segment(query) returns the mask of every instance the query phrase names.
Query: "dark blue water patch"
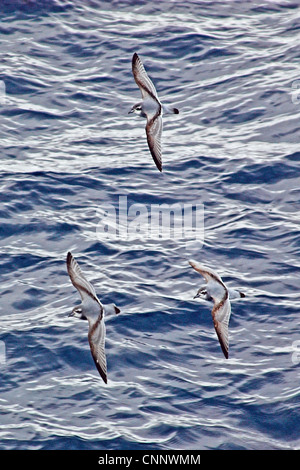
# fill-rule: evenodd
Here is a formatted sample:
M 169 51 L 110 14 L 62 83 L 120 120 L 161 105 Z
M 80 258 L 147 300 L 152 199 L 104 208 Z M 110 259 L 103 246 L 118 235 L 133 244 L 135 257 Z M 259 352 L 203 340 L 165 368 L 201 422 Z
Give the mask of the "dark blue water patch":
M 48 16 L 51 13 L 63 13 L 74 8 L 70 1 L 59 2 L 56 0 L 39 0 L 39 2 L 32 1 L 16 0 L 11 1 L 9 0 L 2 0 L 0 6 L 0 10 L 1 14 L 6 15 L 2 20 L 11 21 L 19 21 L 28 19 L 32 17 Z
M 127 260 L 132 260 L 132 266 L 138 262 L 139 268 L 141 275 L 145 275 L 145 279 L 149 279 L 151 275 L 152 279 L 156 279 L 165 274 L 169 267 L 169 264 L 166 258 L 161 259 L 158 255 L 159 255 L 159 250 L 160 244 L 161 243 L 157 242 L 158 250 L 148 248 L 148 250 L 138 249 L 132 248 L 132 244 L 128 245 L 128 250 L 121 252 L 116 260 L 116 262 L 120 264 Z
M 11 303 L 12 307 L 13 307 L 20 312 L 21 311 L 27 311 L 31 309 L 36 308 L 44 304 L 45 304 L 44 293 L 44 291 L 41 291 L 37 289 L 30 289 L 24 292 L 24 298 L 21 300 L 17 300 Z M 27 295 L 31 298 L 25 298 L 25 295 Z
M 235 183 L 244 184 L 262 184 L 266 185 L 270 184 L 274 184 L 280 181 L 288 179 L 293 179 L 299 175 L 300 177 L 300 170 L 294 165 L 289 165 L 283 161 L 283 162 L 274 161 L 276 162 L 269 161 L 268 163 L 263 163 L 248 165 L 232 173 L 223 179 L 230 185 Z
M 40 449 L 51 450 L 122 450 L 157 450 L 157 443 L 139 443 L 123 437 L 116 437 L 109 439 L 102 437 L 99 439 L 92 438 L 87 440 L 76 436 L 71 437 L 59 436 L 55 436 L 46 441 L 40 440 Z M 29 448 L 24 445 L 24 449 Z
M 105 170 L 103 169 L 99 170 L 99 167 L 90 167 L 80 173 L 82 174 L 74 174 L 70 171 L 69 173 L 65 172 L 64 173 L 60 172 L 59 174 L 53 173 L 47 173 L 47 177 L 52 182 L 48 185 L 52 192 L 69 196 L 74 195 L 74 193 L 78 193 L 79 189 L 82 189 L 85 193 L 87 189 L 91 190 L 93 189 L 100 190 L 107 187 L 102 178 L 101 179 L 101 175 Z M 119 169 L 120 173 L 122 171 Z
M 298 439 L 300 431 L 300 420 L 299 405 L 296 398 L 290 400 L 290 406 L 285 409 L 279 404 L 272 404 L 265 403 L 263 407 L 258 404 L 245 404 L 243 407 L 243 416 L 241 416 L 241 424 L 245 424 L 247 421 L 247 427 L 257 432 L 258 431 L 267 434 L 275 439 L 283 439 L 288 442 Z
M 168 33 L 172 34 L 172 38 L 171 43 L 178 46 L 178 48 L 187 45 L 187 43 L 191 43 L 194 46 L 198 44 L 213 44 L 214 42 L 219 40 L 219 35 L 199 33 L 195 33 L 193 30 L 187 31 L 188 28 L 180 28 L 173 26 L 168 29 Z
M 213 157 L 208 157 L 204 155 L 195 155 L 191 157 L 186 157 L 183 155 L 181 159 L 176 160 L 176 162 L 172 164 L 172 169 L 176 171 L 177 176 L 182 175 L 182 171 L 186 172 L 193 174 L 198 173 L 200 178 L 202 177 L 201 173 L 202 169 L 210 166 L 214 162 L 220 162 L 220 160 Z
M 32 93 L 36 96 L 42 93 L 45 93 L 45 89 L 49 89 L 49 86 L 41 80 L 31 76 L 25 77 L 21 75 L 17 77 L 4 77 L 6 87 L 6 91 L 10 96 L 19 95 L 28 95 Z
M 131 369 L 135 369 L 136 370 L 140 369 L 149 370 L 157 368 L 156 361 L 152 354 L 144 351 L 139 351 L 138 355 L 135 350 L 129 349 L 128 348 L 126 356 L 123 359 L 122 364 L 117 357 L 110 359 L 109 353 L 109 349 L 107 347 L 107 362 L 111 375 L 112 373 L 116 377 L 125 379 L 128 374 L 127 371 Z M 132 399 L 142 395 L 135 387 L 132 392 Z
M 292 128 L 290 127 L 282 126 L 282 130 L 283 131 L 274 133 L 272 136 L 275 142 L 279 142 L 283 140 L 285 140 L 286 137 L 291 137 L 294 135 L 299 136 L 300 126 L 298 127 L 293 126 Z
M 224 47 L 214 47 L 208 50 L 207 50 L 196 59 L 199 60 L 203 60 L 201 61 L 209 60 L 222 57 L 234 56 L 237 54 L 234 51 Z
M 41 45 L 45 45 L 57 50 L 56 54 L 60 54 L 59 55 L 62 61 L 65 56 L 69 57 L 70 54 L 70 64 L 64 64 L 64 66 L 72 64 L 73 67 L 76 68 L 76 60 L 82 60 L 86 57 L 86 61 L 91 60 L 91 58 L 94 58 L 95 62 L 98 58 L 99 54 L 97 54 L 95 50 L 81 42 L 81 40 L 76 33 L 59 33 L 55 36 L 45 36 L 42 38 L 40 40 Z
M 149 171 L 145 167 L 145 163 L 141 162 L 142 163 L 135 162 L 134 159 L 125 161 L 125 157 L 121 157 L 124 159 L 124 166 L 117 167 L 109 166 L 104 167 L 99 170 L 99 166 L 91 167 L 89 169 L 90 172 L 95 174 L 98 178 L 97 180 L 99 184 L 103 179 L 104 181 L 105 176 L 110 177 L 119 178 L 122 182 L 127 180 L 130 174 L 132 178 L 132 174 L 139 173 L 143 174 L 145 172 L 153 173 L 152 161 L 154 166 L 155 165 L 150 154 L 149 155 L 149 161 L 148 159 L 149 167 Z M 117 141 L 109 139 L 109 140 L 104 139 L 104 142 L 108 144 L 109 141 L 115 145 Z M 155 178 L 163 178 L 163 174 L 157 171 L 157 174 L 155 174 Z M 94 138 L 90 142 L 94 144 Z M 123 192 L 125 190 L 122 188 Z
M 192 300 L 190 301 L 177 301 L 176 308 L 173 308 L 170 312 L 170 308 L 166 307 L 165 311 L 152 311 L 151 308 L 146 311 L 141 311 L 141 313 L 133 314 L 126 314 L 126 305 L 124 308 L 124 316 L 119 316 L 114 320 L 115 326 L 120 334 L 123 334 L 129 337 L 128 332 L 131 331 L 134 338 L 138 333 L 145 333 L 147 337 L 151 337 L 156 333 L 159 324 L 159 329 L 160 333 L 168 333 L 182 329 L 184 330 L 187 325 L 190 328 L 198 327 L 209 328 L 211 327 L 210 305 Z M 176 344 L 169 340 L 169 344 L 176 346 Z M 178 308 L 178 302 L 180 305 Z M 142 338 L 140 341 L 143 342 Z
M 224 120 L 233 124 L 237 124 L 249 121 L 256 120 L 263 116 L 265 112 L 265 108 L 258 108 L 250 110 L 244 111 L 243 110 L 239 105 L 238 107 L 233 109 L 229 109 L 224 112 L 223 119 Z
M 118 287 L 118 282 L 116 281 L 113 294 L 102 294 L 101 299 L 102 303 L 105 304 L 115 303 L 120 310 L 121 310 L 121 314 L 126 314 L 128 310 L 128 307 L 132 304 L 133 300 L 133 298 L 132 294 L 128 294 L 121 292 L 119 292 Z M 117 318 L 115 319 L 110 319 L 110 322 L 114 323 L 114 322 L 118 321 Z
M 252 188 L 248 188 L 246 185 L 242 187 L 238 185 L 232 187 L 230 191 L 228 186 L 224 184 L 223 186 L 225 195 L 228 199 L 242 202 L 248 207 L 254 207 L 255 204 L 265 204 L 266 209 L 266 213 L 271 211 L 270 206 L 272 203 L 272 199 L 269 194 L 266 199 L 266 192 L 262 189 L 259 191 L 256 187 Z
M 300 163 L 300 152 L 293 152 L 295 153 L 285 155 L 284 158 L 288 160 L 298 162 Z M 300 173 L 300 170 L 299 171 Z
M 273 90 L 268 90 L 264 92 L 260 95 L 260 99 L 265 100 L 265 99 L 271 101 L 271 97 L 274 101 L 274 98 L 276 98 L 280 97 L 280 102 L 276 104 L 273 103 L 274 107 L 275 106 L 279 104 L 282 104 L 282 100 L 281 99 L 282 97 L 286 97 L 286 92 L 285 90 L 275 89 L 271 89 Z
M 14 199 L 16 199 L 18 204 L 23 204 L 21 208 L 25 209 L 27 205 L 28 209 L 30 209 L 32 204 L 39 205 L 41 202 L 45 205 L 54 206 L 63 204 L 63 200 L 56 198 L 52 199 L 49 194 L 68 197 L 73 195 L 74 193 L 71 188 L 73 184 L 76 185 L 86 186 L 85 179 L 80 176 L 72 176 L 63 173 L 58 176 L 54 173 L 50 173 L 38 171 L 27 174 L 15 174 L 5 173 L 5 179 L 10 185 L 9 191 L 2 192 L 1 197 L 2 202 L 10 202 Z M 23 198 L 22 197 L 24 196 L 23 202 L 18 200 Z M 70 184 L 70 180 L 72 180 L 72 184 Z
M 157 351 L 155 355 L 155 361 L 156 361 L 162 364 L 171 364 L 175 367 L 178 366 L 178 368 L 182 367 L 183 362 L 182 357 L 182 353 L 179 349 L 180 344 L 174 346 L 174 349 L 172 350 L 165 348 L 157 348 Z M 198 359 L 197 349 L 193 349 L 195 351 L 189 352 L 188 356 L 190 361 L 194 359 Z M 185 376 L 181 374 L 183 373 L 178 371 L 176 375 L 178 381 L 184 383 Z M 166 380 L 168 380 L 168 374 L 165 375 Z M 202 348 L 199 344 L 199 350 Z M 185 397 L 187 395 L 184 393 Z M 178 395 L 177 396 L 179 399 Z
M 19 213 L 20 214 L 24 213 L 33 209 L 33 207 L 43 206 L 47 207 L 48 206 L 55 207 L 58 209 L 68 203 L 67 201 L 59 198 L 51 197 L 46 195 L 47 189 L 45 186 L 44 191 L 40 192 L 39 190 L 30 190 L 27 194 L 26 191 L 21 190 L 14 198 L 12 195 L 10 199 L 8 195 L 3 197 L 5 204 L 5 209 L 3 209 L 3 213 L 7 216 Z M 25 193 L 27 197 L 22 200 L 22 193 Z M 31 218 L 34 219 L 34 213 Z
M 6 35 L 14 34 L 17 30 L 18 29 L 13 27 L 9 24 L 7 25 L 3 22 L 3 18 L 1 18 L 2 23 L 0 27 L 0 33 L 2 37 Z M 0 12 L 1 10 L 1 3 L 0 5 Z
M 68 97 L 69 100 L 73 100 L 77 102 L 79 101 L 87 103 L 88 102 L 96 103 L 94 102 L 98 99 L 100 99 L 95 95 L 93 95 L 90 91 L 87 93 L 76 91 L 76 92 L 69 94 Z M 108 99 L 104 98 L 105 99 L 101 98 L 101 103 L 103 103 L 103 101 L 108 101 Z
M 61 237 L 69 234 L 79 233 L 81 232 L 81 228 L 79 224 L 75 225 L 72 223 L 61 222 L 63 223 L 57 223 L 50 225 L 52 226 L 47 225 L 47 229 L 48 235 L 47 239 L 50 241 L 61 240 Z
M 241 85 L 241 80 L 246 79 L 252 75 L 247 71 L 243 73 L 241 73 L 242 68 L 241 70 L 240 68 L 239 74 L 236 76 L 228 78 L 224 78 L 224 76 L 220 75 L 217 82 L 213 81 L 214 82 L 210 84 L 206 84 L 203 88 L 206 92 L 207 90 L 212 91 L 217 91 L 220 87 L 221 85 L 224 90 L 227 85 L 232 89 L 237 88 L 238 90 Z M 227 108 L 225 108 L 222 112 L 221 116 L 219 117 L 223 118 L 224 112 L 225 114 Z
M 74 43 L 66 47 L 66 52 L 74 57 L 78 57 L 80 58 L 84 56 L 85 57 L 91 57 L 95 56 L 95 52 L 94 48 L 90 46 L 88 47 L 80 42 L 80 35 L 77 34 L 76 37 L 77 43 L 75 43 L 73 35 L 71 36 L 73 37 L 72 42 Z M 68 38 L 67 42 L 71 42 L 71 38 Z M 84 35 L 82 35 L 82 38 L 84 38 Z M 61 38 L 60 41 L 58 42 L 61 42 Z
M 43 259 L 37 255 L 29 254 L 12 255 L 10 254 L 2 254 L 0 263 L 1 269 L 1 273 L 4 274 L 11 271 L 13 265 L 13 269 L 16 270 L 22 269 L 38 265 Z
M 82 327 L 82 335 L 81 339 L 77 341 L 77 344 L 73 344 L 59 349 L 57 352 L 61 357 L 65 365 L 69 366 L 74 372 L 76 374 L 80 371 L 84 373 L 89 369 L 92 373 L 94 370 L 96 375 L 97 373 L 87 340 L 88 328 L 87 322 L 82 320 L 80 323 Z M 74 320 L 66 316 L 66 323 L 74 321 Z
M 118 253 L 119 251 L 118 247 L 113 247 L 113 245 L 110 245 L 98 242 L 94 242 L 96 243 L 93 243 L 87 248 L 82 252 L 84 253 L 88 253 L 94 255 L 95 253 L 100 256 L 110 257 Z
M 298 8 L 300 6 L 295 2 L 296 3 L 290 2 L 286 3 L 282 2 L 280 3 L 272 2 L 268 2 L 264 5 L 257 6 L 253 6 L 250 8 L 251 12 L 255 15 L 257 14 L 261 14 L 265 15 L 267 13 L 271 14 L 274 13 L 278 13 L 282 11 L 283 10 L 293 10 Z
M 257 253 L 253 250 L 253 251 L 248 248 L 245 248 L 242 244 L 242 246 L 235 244 L 231 242 L 232 238 L 229 237 L 230 248 L 228 254 L 230 254 L 230 259 L 235 260 L 243 259 L 243 257 L 255 258 L 256 254 L 260 259 L 262 255 L 265 258 L 265 254 Z M 224 246 L 221 244 L 216 246 L 215 243 L 211 245 L 205 243 L 205 259 L 209 260 L 218 257 L 222 258 L 224 253 Z
M 54 328 L 48 328 L 47 333 L 39 334 L 39 329 L 32 330 L 20 331 L 5 335 L 6 357 L 6 365 L 4 374 L 9 382 L 17 369 L 22 374 L 23 380 L 29 380 L 38 374 L 45 374 L 50 371 L 61 369 L 65 362 L 58 356 L 56 349 L 50 345 L 53 344 L 53 332 Z M 14 346 L 18 344 L 17 348 Z
M 223 450 L 233 450 L 237 451 L 242 450 L 254 450 L 254 448 L 252 449 L 248 447 L 250 446 L 239 444 L 238 444 L 235 442 L 229 442 L 225 444 L 221 444 L 216 447 L 212 446 L 210 446 L 210 450 L 216 450 L 214 451 Z M 258 446 L 255 446 L 255 450 L 259 450 Z
M 98 148 L 105 146 L 112 148 L 110 147 L 116 147 L 118 144 L 118 138 L 107 138 L 99 137 L 95 135 L 95 136 L 87 138 L 81 138 L 78 141 L 75 137 L 72 141 L 73 146 L 74 145 L 79 144 L 83 144 L 88 145 L 92 147 L 95 146 Z M 103 155 L 104 149 L 102 147 L 101 151 Z M 79 153 L 77 153 L 77 157 L 78 156 L 82 155 Z M 85 156 L 85 153 L 81 154 Z M 97 151 L 96 148 L 95 151 Z M 98 170 L 99 172 L 99 167 Z
M 243 229 L 241 232 L 233 230 L 230 232 L 228 232 L 228 244 L 229 248 L 227 248 L 227 253 L 230 253 L 230 258 L 233 251 L 233 254 L 236 249 L 236 254 L 235 258 L 238 260 L 243 259 L 244 261 L 256 259 L 257 260 L 267 260 L 268 256 L 262 251 L 258 252 L 253 244 L 253 248 L 249 247 L 250 248 L 243 248 L 240 243 L 236 243 L 239 239 L 241 234 L 241 240 L 247 239 L 248 234 L 256 231 L 248 232 L 246 228 L 245 232 Z M 213 253 L 219 253 L 222 259 L 222 254 L 224 254 L 224 245 L 216 248 L 212 245 Z M 257 237 L 261 242 L 261 237 L 257 236 Z M 227 243 L 224 244 L 227 246 Z
M 79 232 L 81 231 L 81 227 L 72 223 L 62 222 L 55 222 L 51 223 L 38 219 L 34 220 L 34 219 L 29 222 L 22 224 L 1 224 L 0 229 L 0 238 L 4 239 L 13 236 L 17 236 L 29 234 L 36 234 L 37 239 L 43 233 L 47 234 L 47 240 L 56 240 L 61 238 L 62 234 L 68 234 Z
M 282 30 L 282 36 L 290 37 L 291 35 L 297 33 L 298 35 L 299 27 L 299 23 L 297 18 L 293 19 L 292 17 L 290 20 L 290 25 L 287 26 L 283 32 Z M 296 6 L 299 7 L 299 6 L 300 5 Z
M 3 111 L 3 115 L 7 117 L 24 116 L 29 119 L 35 119 L 42 122 L 46 120 L 55 120 L 59 119 L 62 120 L 67 116 L 59 116 L 55 113 L 45 111 L 35 110 L 23 109 L 19 107 L 11 106 L 10 107 L 6 107 Z M 77 111 L 73 111 L 76 116 L 73 117 L 77 117 L 81 114 Z M 46 125 L 44 123 L 41 129 L 45 129 Z
M 214 42 L 218 43 L 219 39 L 212 35 L 211 36 L 207 35 L 192 33 L 186 33 L 181 30 L 175 37 L 169 33 L 166 37 L 165 30 L 163 35 L 159 35 L 161 31 L 157 30 L 152 33 L 159 38 L 157 45 L 160 49 L 160 54 L 165 57 L 171 58 L 175 57 L 179 59 L 186 57 L 192 62 L 195 61 L 204 60 L 216 57 L 231 55 L 235 53 L 224 48 L 213 47 Z M 155 73 L 155 65 L 153 65 L 153 70 Z
M 149 335 L 153 334 L 156 330 L 158 324 L 160 327 L 160 332 L 165 333 L 169 331 L 171 327 L 170 323 L 171 319 L 171 316 L 163 312 L 155 312 L 151 311 L 134 314 L 119 316 L 118 330 L 119 334 L 123 334 L 127 337 L 129 337 L 129 331 L 132 330 L 135 337 L 137 331 L 141 332 L 145 332 Z M 176 328 L 176 324 L 172 328 Z M 180 318 L 179 314 L 177 318 Z

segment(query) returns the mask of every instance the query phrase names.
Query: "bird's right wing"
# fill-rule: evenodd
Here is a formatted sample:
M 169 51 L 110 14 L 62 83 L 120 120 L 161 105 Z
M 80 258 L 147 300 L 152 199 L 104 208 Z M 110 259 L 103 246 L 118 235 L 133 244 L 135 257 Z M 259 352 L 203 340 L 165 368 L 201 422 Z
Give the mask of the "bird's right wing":
M 162 171 L 162 160 L 161 145 L 162 127 L 163 127 L 161 114 L 158 112 L 155 116 L 147 121 L 146 128 L 146 132 L 148 145 L 152 156 L 155 163 L 159 171 Z
M 105 344 L 106 330 L 104 321 L 104 317 L 99 316 L 98 320 L 90 326 L 88 337 L 89 342 L 92 356 L 98 371 L 104 382 L 107 383 L 107 369 L 105 349 Z
M 213 321 L 214 325 L 224 356 L 228 359 L 229 355 L 228 353 L 229 347 L 228 330 L 228 326 L 231 313 L 231 306 L 227 291 L 220 303 L 215 303 L 212 312 Z

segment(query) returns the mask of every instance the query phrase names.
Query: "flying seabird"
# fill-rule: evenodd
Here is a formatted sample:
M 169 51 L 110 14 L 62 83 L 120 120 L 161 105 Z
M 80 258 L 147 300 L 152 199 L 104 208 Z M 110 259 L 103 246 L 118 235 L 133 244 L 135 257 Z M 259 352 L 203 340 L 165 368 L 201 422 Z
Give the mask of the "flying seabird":
M 112 313 L 117 314 L 121 312 L 114 304 L 104 305 L 100 302 L 92 285 L 83 274 L 77 262 L 71 253 L 68 252 L 66 261 L 68 273 L 71 281 L 74 286 L 78 291 L 81 297 L 82 303 L 74 308 L 73 309 L 69 316 L 76 316 L 81 319 L 88 320 L 89 328 L 88 337 L 91 353 L 99 373 L 105 383 L 107 383 L 107 369 L 105 349 L 105 344 L 106 330 L 104 320 L 104 315 Z
M 132 70 L 134 78 L 142 94 L 142 101 L 134 105 L 129 112 L 130 113 L 134 112 L 140 116 L 147 119 L 146 128 L 147 141 L 152 156 L 159 171 L 162 171 L 161 137 L 163 128 L 162 117 L 163 114 L 179 114 L 179 110 L 176 108 L 171 108 L 161 103 L 158 97 L 155 87 L 146 72 L 142 62 L 137 53 L 134 53 L 132 60 Z
M 223 352 L 226 359 L 229 357 L 228 352 L 229 347 L 228 334 L 228 327 L 231 311 L 231 306 L 230 299 L 245 297 L 245 294 L 236 290 L 227 288 L 219 275 L 212 270 L 194 261 L 189 261 L 189 264 L 198 272 L 203 276 L 206 281 L 206 285 L 200 288 L 194 298 L 202 298 L 206 300 L 213 301 L 214 305 L 212 311 L 212 316 L 215 329 Z

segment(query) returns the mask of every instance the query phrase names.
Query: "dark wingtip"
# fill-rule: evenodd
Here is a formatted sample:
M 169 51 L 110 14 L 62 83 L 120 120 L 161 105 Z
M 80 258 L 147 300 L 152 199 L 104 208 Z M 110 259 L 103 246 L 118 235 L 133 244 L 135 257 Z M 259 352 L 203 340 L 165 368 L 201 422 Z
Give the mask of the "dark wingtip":
M 73 253 L 69 252 L 68 251 L 66 261 L 68 265 L 70 263 L 72 256 L 72 254 Z
M 106 373 L 102 370 L 97 361 L 94 359 L 95 364 L 100 375 L 105 384 L 107 384 L 107 377 Z
M 179 110 L 177 108 L 173 108 L 173 113 L 175 114 L 179 114 Z
M 115 305 L 115 313 L 118 314 L 122 311 L 117 307 Z
M 223 344 L 219 343 L 221 344 L 221 348 L 224 355 L 227 360 L 229 357 L 229 353 L 228 351 Z
M 106 385 L 107 383 L 107 377 L 106 373 L 101 370 L 100 371 L 100 367 L 98 370 L 99 370 L 101 377 L 103 380 Z
M 156 155 L 152 151 L 150 148 L 150 151 L 152 155 L 154 161 L 158 170 L 161 172 L 162 172 L 162 162 L 156 158 Z
M 133 65 L 138 58 L 139 58 L 137 53 L 135 51 L 132 58 L 132 63 Z
M 159 171 L 162 172 L 162 164 L 156 157 L 154 153 L 154 151 L 153 153 L 150 147 L 150 151 L 151 153 L 156 166 Z
M 247 296 L 242 292 L 240 292 L 240 296 L 241 298 L 245 298 Z

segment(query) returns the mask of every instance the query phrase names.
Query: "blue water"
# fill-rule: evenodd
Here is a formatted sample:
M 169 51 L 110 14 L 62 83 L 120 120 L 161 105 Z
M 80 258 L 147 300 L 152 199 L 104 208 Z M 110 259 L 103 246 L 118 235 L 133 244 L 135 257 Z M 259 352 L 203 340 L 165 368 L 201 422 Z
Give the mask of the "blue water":
M 300 6 L 290 1 L 258 2 L 181 1 L 171 2 L 91 1 L 1 2 L 1 55 L 0 80 L 5 83 L 6 95 L 1 97 L 0 116 L 1 150 L 1 270 L 0 447 L 4 449 L 298 449 L 300 445 L 300 335 L 299 322 L 300 240 L 299 221 L 300 199 L 300 68 Z M 120 196 L 127 196 L 128 205 L 204 204 L 204 240 L 135 238 L 99 237 L 99 210 L 108 204 L 117 209 Z M 123 314 L 107 319 L 107 347 L 108 385 L 103 383 L 93 363 L 87 340 L 87 323 L 67 317 L 79 298 L 67 275 L 65 257 L 70 249 L 104 302 L 116 302 Z M 147 147 L 143 121 L 127 112 L 141 96 L 131 74 L 131 56 L 138 51 L 162 99 L 181 109 L 178 116 L 165 116 L 163 139 L 163 173 L 158 172 Z M 187 263 L 191 257 L 217 271 L 229 286 L 241 288 L 248 297 L 232 303 L 229 361 L 224 358 L 212 324 L 209 303 L 192 299 L 203 280 Z

